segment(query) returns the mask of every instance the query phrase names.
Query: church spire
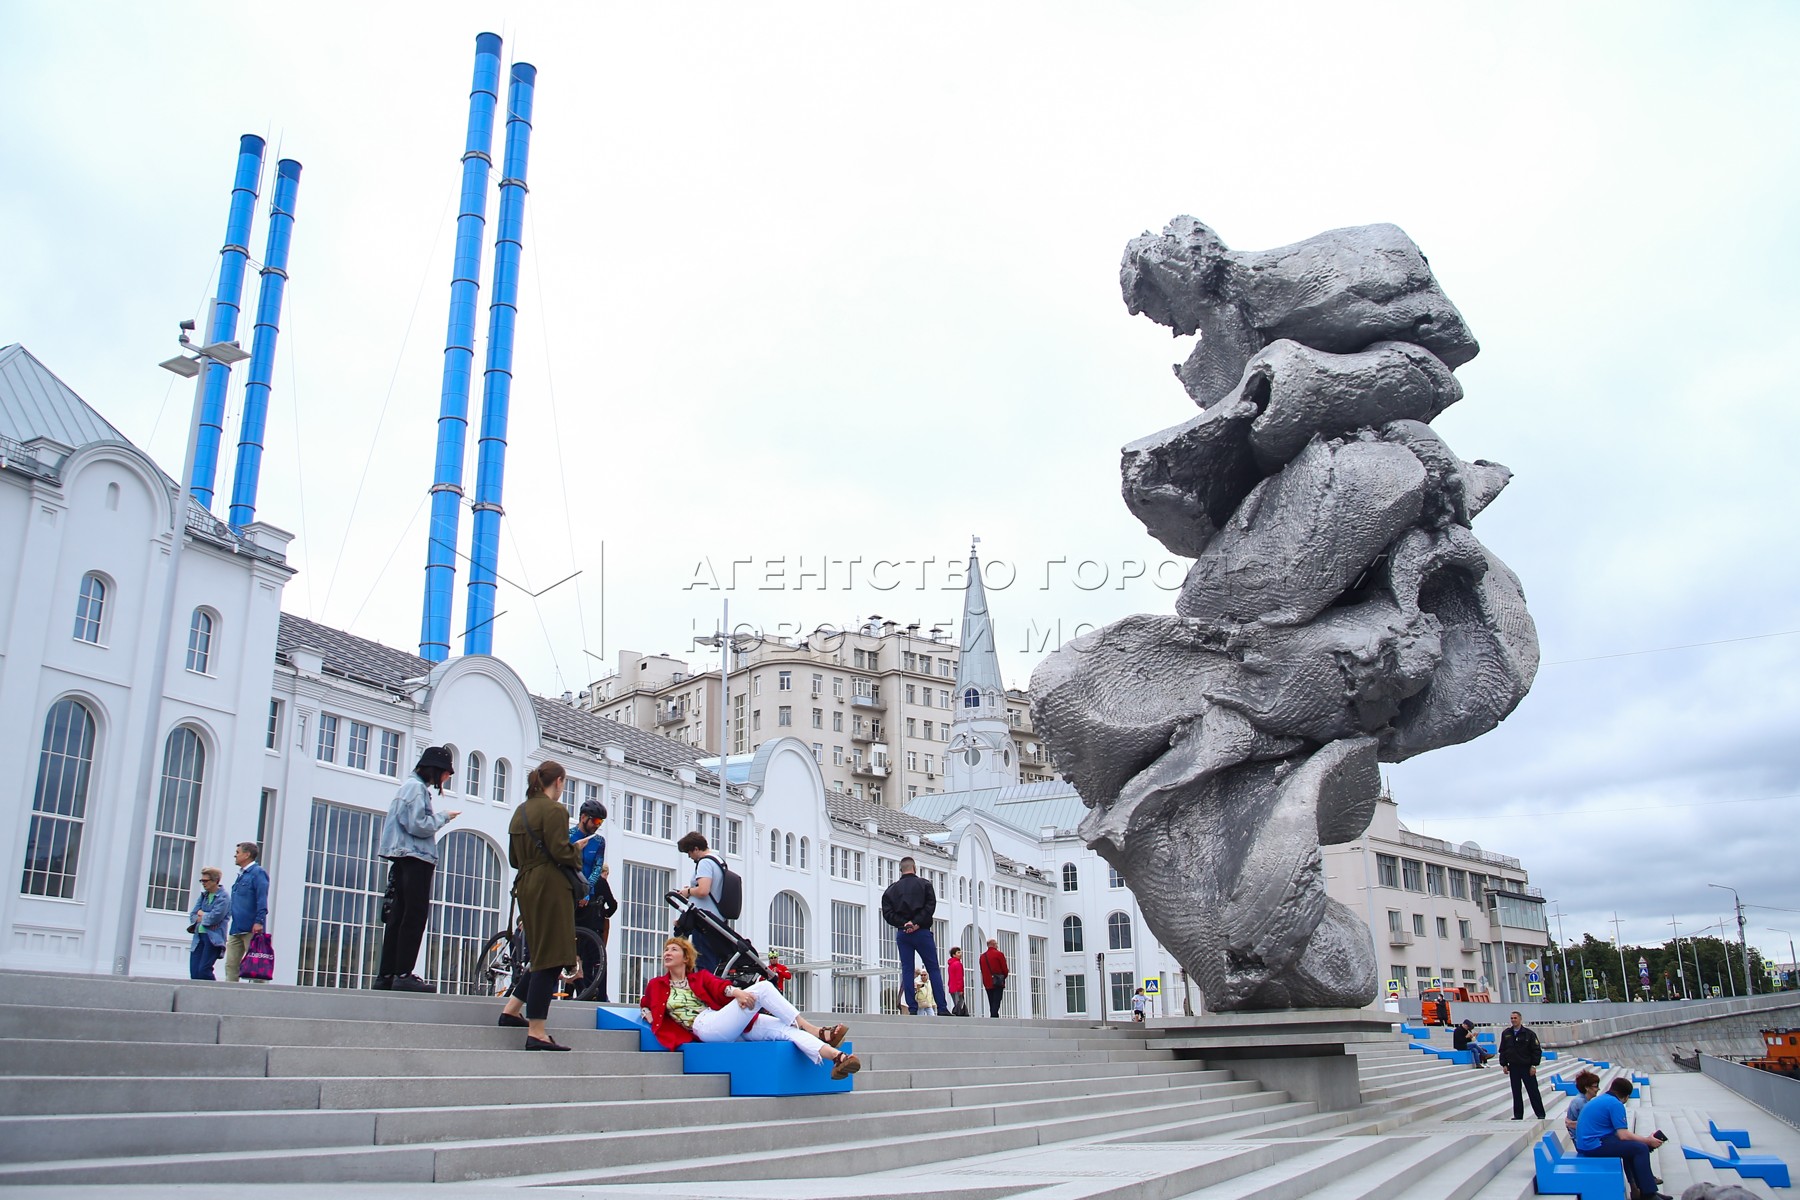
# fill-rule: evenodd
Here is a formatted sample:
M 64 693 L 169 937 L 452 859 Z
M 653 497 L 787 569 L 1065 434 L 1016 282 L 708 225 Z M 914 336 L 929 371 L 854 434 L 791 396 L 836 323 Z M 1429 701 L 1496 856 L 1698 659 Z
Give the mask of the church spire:
M 961 631 L 961 648 L 953 697 L 954 717 L 945 763 L 951 792 L 1016 784 L 1019 779 L 992 621 L 981 575 L 977 536 L 971 545 Z

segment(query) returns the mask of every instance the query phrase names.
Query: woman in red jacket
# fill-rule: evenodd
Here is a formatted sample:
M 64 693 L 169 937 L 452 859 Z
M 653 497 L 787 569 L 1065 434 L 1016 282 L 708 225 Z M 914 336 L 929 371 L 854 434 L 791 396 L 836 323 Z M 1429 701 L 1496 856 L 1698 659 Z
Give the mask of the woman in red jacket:
M 968 1016 L 965 997 L 966 979 L 966 971 L 960 947 L 954 947 L 949 951 L 947 987 L 952 1014 L 958 1016 Z
M 833 1062 L 832 1079 L 840 1080 L 862 1069 L 857 1057 L 837 1049 L 849 1032 L 842 1023 L 827 1029 L 808 1023 L 772 984 L 760 979 L 749 988 L 738 988 L 708 971 L 694 969 L 698 953 L 684 937 L 666 938 L 662 955 L 665 974 L 648 981 L 641 1004 L 646 1021 L 661 1044 L 671 1050 L 692 1041 L 712 1042 L 789 1040 L 816 1064 L 827 1058 Z

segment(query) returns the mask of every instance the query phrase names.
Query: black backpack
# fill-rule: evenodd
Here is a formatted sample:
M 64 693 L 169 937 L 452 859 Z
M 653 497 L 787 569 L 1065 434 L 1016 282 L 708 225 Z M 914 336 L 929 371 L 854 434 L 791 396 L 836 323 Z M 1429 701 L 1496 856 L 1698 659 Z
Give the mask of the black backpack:
M 741 915 L 743 904 L 743 882 L 741 876 L 730 868 L 719 855 L 707 855 L 708 859 L 716 864 L 720 869 L 722 877 L 718 895 L 713 897 L 721 915 L 727 920 L 737 920 Z

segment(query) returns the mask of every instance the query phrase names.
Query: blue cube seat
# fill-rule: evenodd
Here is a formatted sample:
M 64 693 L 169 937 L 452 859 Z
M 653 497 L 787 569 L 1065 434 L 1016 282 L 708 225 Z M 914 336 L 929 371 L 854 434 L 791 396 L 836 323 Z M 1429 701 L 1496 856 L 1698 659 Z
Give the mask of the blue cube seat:
M 1565 1152 L 1553 1133 L 1547 1133 L 1534 1146 L 1535 1190 L 1538 1194 L 1575 1195 L 1587 1200 L 1626 1200 L 1627 1190 L 1623 1161 L 1615 1159 L 1583 1158 Z
M 1709 1119 L 1709 1134 L 1716 1141 L 1724 1143 L 1730 1143 L 1742 1149 L 1749 1149 L 1752 1144 L 1747 1130 L 1725 1129 L 1718 1126 L 1715 1121 Z
M 1743 1178 L 1761 1179 L 1772 1187 L 1791 1187 L 1790 1171 L 1784 1161 L 1772 1155 L 1739 1156 L 1736 1145 L 1727 1142 L 1727 1154 L 1722 1156 L 1682 1145 L 1684 1158 L 1705 1161 L 1717 1169 L 1735 1171 Z
M 689 1043 L 680 1047 L 684 1074 L 726 1074 L 731 1095 L 768 1097 L 841 1093 L 853 1090 L 853 1075 L 837 1081 L 830 1078 L 831 1066 L 812 1063 L 791 1041 L 768 1042 Z M 596 1028 L 633 1031 L 638 1035 L 640 1052 L 668 1053 L 634 1009 L 616 1006 L 596 1009 Z M 853 1053 L 853 1043 L 846 1042 L 841 1048 L 846 1054 Z

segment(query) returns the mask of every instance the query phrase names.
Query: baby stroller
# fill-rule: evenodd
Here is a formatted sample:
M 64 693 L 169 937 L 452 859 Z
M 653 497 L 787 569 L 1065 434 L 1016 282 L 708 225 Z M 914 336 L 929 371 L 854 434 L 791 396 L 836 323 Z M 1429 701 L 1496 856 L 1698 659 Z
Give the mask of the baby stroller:
M 751 942 L 711 913 L 673 891 L 665 893 L 665 902 L 678 913 L 674 929 L 675 935 L 691 939 L 702 931 L 713 946 L 724 951 L 718 974 L 740 988 L 747 988 L 761 978 L 779 986 L 780 981 Z

